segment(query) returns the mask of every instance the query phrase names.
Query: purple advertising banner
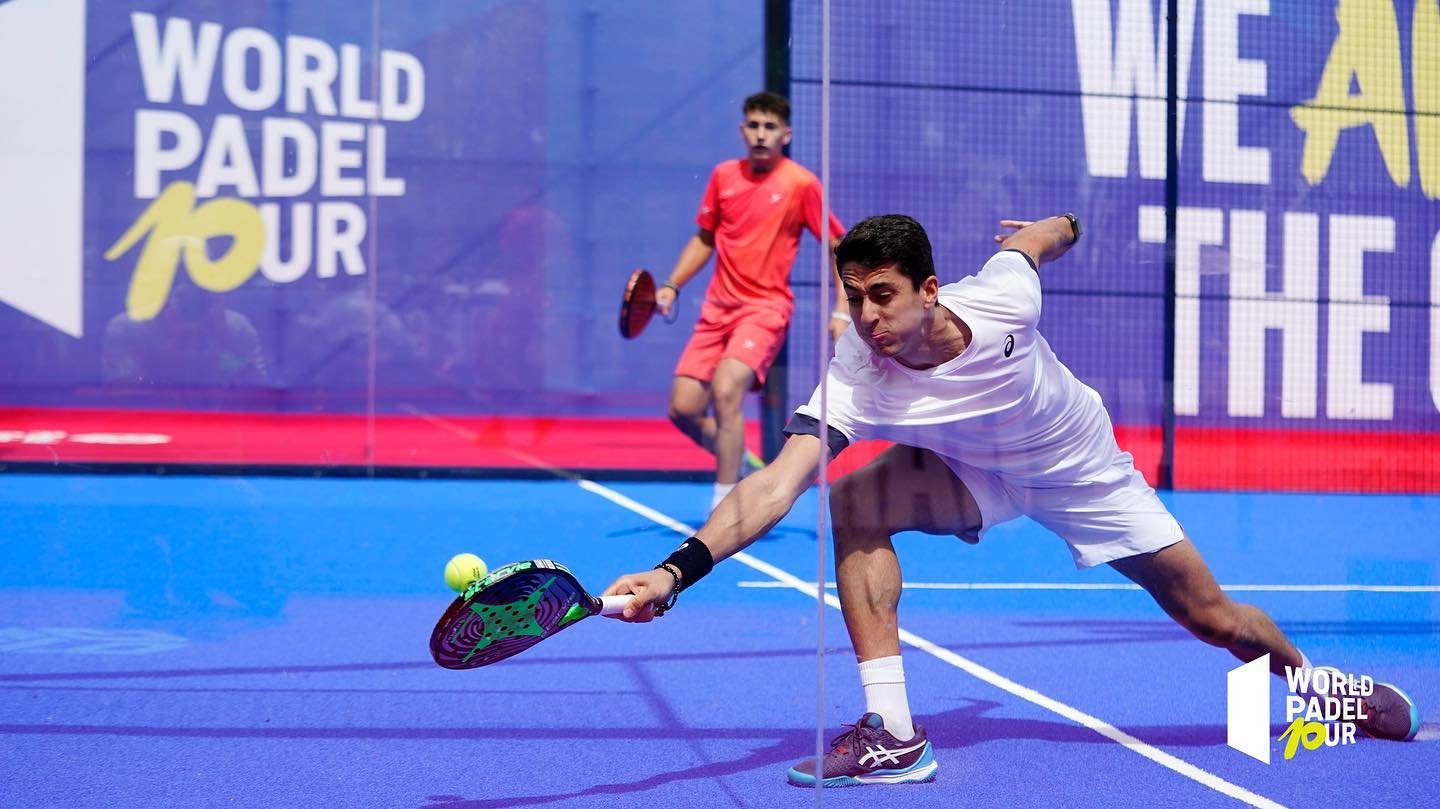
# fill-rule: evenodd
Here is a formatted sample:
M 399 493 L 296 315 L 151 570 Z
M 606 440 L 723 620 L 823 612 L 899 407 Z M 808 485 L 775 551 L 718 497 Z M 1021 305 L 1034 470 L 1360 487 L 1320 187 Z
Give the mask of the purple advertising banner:
M 760 9 L 657 9 L 646 2 L 593 7 L 540 2 L 399 3 L 95 2 L 15 0 L 0 4 L 0 29 L 15 46 L 0 53 L 0 97 L 30 111 L 23 128 L 0 139 L 6 184 L 0 190 L 0 279 L 0 405 L 275 412 L 445 412 L 462 414 L 663 415 L 670 375 L 687 329 L 659 329 L 642 347 L 623 345 L 614 330 L 624 279 L 636 265 L 666 270 L 694 229 L 693 216 L 711 166 L 740 152 L 740 101 L 762 83 Z
M 740 154 L 739 103 L 763 84 L 763 4 L 685 7 L 641 3 L 475 2 L 414 7 L 401 3 L 127 2 L 0 2 L 0 101 L 26 114 L 0 136 L 0 408 L 76 408 L 227 412 L 663 419 L 674 365 L 698 310 L 701 285 L 685 290 L 679 323 L 625 343 L 614 329 L 619 290 L 635 266 L 666 273 L 695 227 L 694 212 L 712 166 Z M 992 250 L 998 220 L 1076 212 L 1087 230 L 1077 250 L 1043 269 L 1044 330 L 1061 358 L 1104 397 L 1118 427 L 1153 431 L 1165 417 L 1166 366 L 1172 367 L 1176 430 L 1262 433 L 1276 441 L 1387 436 L 1423 449 L 1440 431 L 1440 7 L 1428 2 L 1176 0 L 1179 129 L 1174 300 L 1166 301 L 1166 8 L 1156 0 L 891 4 L 838 0 L 833 5 L 829 200 L 843 223 L 889 211 L 913 214 L 930 230 L 942 282 L 975 272 Z M 819 7 L 792 5 L 793 157 L 818 173 L 821 152 Z M 786 371 L 789 405 L 806 399 L 826 358 L 819 339 L 819 255 L 807 236 L 793 278 L 798 290 Z M 1417 456 L 1364 463 L 1424 467 L 1440 480 L 1440 463 Z
M 1432 3 L 1185 2 L 1178 4 L 1180 125 L 1174 349 L 1175 411 L 1181 425 L 1435 432 L 1440 426 L 1440 357 L 1435 348 L 1440 239 L 1440 10 Z M 1118 423 L 1155 424 L 1160 419 L 1165 305 L 1166 39 L 1163 5 L 1145 0 L 1014 3 L 995 6 L 936 2 L 905 6 L 843 0 L 832 7 L 832 205 L 846 222 L 877 213 L 909 212 L 929 227 L 943 281 L 973 273 L 985 261 L 1000 218 L 1034 218 L 1074 210 L 1088 226 L 1078 250 L 1041 271 L 1047 295 L 1042 326 L 1064 361 L 1103 394 Z M 794 4 L 797 158 L 819 161 L 819 16 L 808 4 Z M 795 387 L 806 389 L 815 371 L 797 367 Z

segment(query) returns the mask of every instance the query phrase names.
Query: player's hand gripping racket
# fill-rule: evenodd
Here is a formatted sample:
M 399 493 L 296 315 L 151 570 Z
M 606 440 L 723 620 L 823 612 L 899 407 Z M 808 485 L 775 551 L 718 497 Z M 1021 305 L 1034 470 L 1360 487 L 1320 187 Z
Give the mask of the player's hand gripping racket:
M 430 640 L 431 657 L 443 668 L 466 669 L 489 665 L 517 654 L 585 618 L 595 615 L 614 615 L 622 612 L 631 599 L 629 595 L 606 596 L 602 599 L 588 594 L 570 571 L 559 563 L 542 559 L 512 563 L 496 569 L 472 584 L 454 601 L 437 622 Z
M 656 300 L 656 286 L 652 275 L 644 268 L 634 270 L 629 278 L 624 293 L 620 310 L 619 327 L 621 336 L 626 339 L 634 339 L 643 331 L 652 318 L 657 307 Z M 666 323 L 673 323 L 677 315 L 674 307 L 665 317 Z

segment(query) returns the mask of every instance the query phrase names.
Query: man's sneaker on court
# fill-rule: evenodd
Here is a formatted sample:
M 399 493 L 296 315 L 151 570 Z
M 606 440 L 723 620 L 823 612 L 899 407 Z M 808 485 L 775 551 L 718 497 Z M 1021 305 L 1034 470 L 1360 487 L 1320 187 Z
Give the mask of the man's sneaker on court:
M 1394 685 L 1376 682 L 1369 696 L 1363 697 L 1366 719 L 1356 722 L 1360 729 L 1374 738 L 1398 741 L 1408 741 L 1414 738 L 1421 725 L 1419 711 L 1411 699 Z
M 1419 712 L 1413 701 L 1395 685 L 1375 682 L 1371 695 L 1362 697 L 1365 719 L 1356 721 L 1355 725 L 1372 738 L 1396 741 L 1407 741 L 1413 739 L 1421 725 Z M 1314 671 L 1327 673 L 1332 682 L 1342 682 L 1347 677 L 1341 670 L 1332 666 L 1318 666 Z M 1316 690 L 1312 673 L 1311 687 L 1301 693 L 1308 698 L 1326 695 Z
M 830 751 L 824 755 L 820 771 L 823 786 L 831 787 L 924 782 L 933 781 L 938 767 L 924 728 L 918 724 L 914 726 L 915 735 L 907 741 L 899 741 L 884 729 L 882 717 L 875 713 L 865 713 L 858 722 L 832 741 Z M 814 758 L 800 762 L 788 771 L 788 782 L 798 786 L 813 786 L 816 781 L 816 763 Z

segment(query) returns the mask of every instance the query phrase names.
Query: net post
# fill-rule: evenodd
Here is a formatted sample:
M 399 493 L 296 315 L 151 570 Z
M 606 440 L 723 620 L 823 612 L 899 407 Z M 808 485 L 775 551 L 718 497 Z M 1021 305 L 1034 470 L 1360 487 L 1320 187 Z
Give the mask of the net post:
M 1175 329 L 1177 284 L 1176 269 L 1179 164 L 1178 99 L 1178 20 L 1175 0 L 1169 0 L 1162 4 L 1166 10 L 1166 56 L 1167 72 L 1166 105 L 1165 247 L 1163 304 L 1162 377 L 1161 450 L 1157 474 L 1157 489 L 1168 490 L 1174 488 L 1175 378 Z
M 783 342 L 766 378 L 761 395 L 761 413 L 760 423 L 762 456 L 767 462 L 777 457 L 784 440 L 783 430 L 788 417 L 788 380 L 789 356 L 788 338 Z M 791 13 L 790 0 L 765 0 L 764 21 L 764 53 L 765 89 L 789 97 L 791 89 L 790 50 L 791 26 Z M 784 150 L 787 157 L 790 149 L 787 145 Z

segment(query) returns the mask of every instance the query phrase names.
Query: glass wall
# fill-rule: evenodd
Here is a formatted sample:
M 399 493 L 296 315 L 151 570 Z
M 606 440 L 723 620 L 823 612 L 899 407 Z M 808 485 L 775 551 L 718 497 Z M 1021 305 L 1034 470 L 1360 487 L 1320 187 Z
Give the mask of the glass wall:
M 8 192 L 10 257 L 0 319 L 6 424 L 3 462 L 202 463 L 244 466 L 473 468 L 520 465 L 505 449 L 538 450 L 549 462 L 591 468 L 702 470 L 710 463 L 665 422 L 672 370 L 689 333 L 684 322 L 625 343 L 615 329 L 622 292 L 632 269 L 644 267 L 664 280 L 688 238 L 711 167 L 740 153 L 740 102 L 763 84 L 761 11 L 713 4 L 658 9 L 642 3 L 485 3 L 428 5 L 197 2 L 178 7 L 104 3 L 39 11 L 15 2 L 13 31 L 63 29 L 82 53 L 15 54 L 13 61 L 45 60 L 47 78 L 10 88 L 18 104 L 35 98 L 34 129 L 64 136 L 19 138 L 4 156 L 19 179 Z M 597 453 L 586 445 L 614 423 L 621 453 Z M 708 275 L 681 299 L 679 314 L 693 323 Z M 73 438 L 123 432 L 128 439 Z

